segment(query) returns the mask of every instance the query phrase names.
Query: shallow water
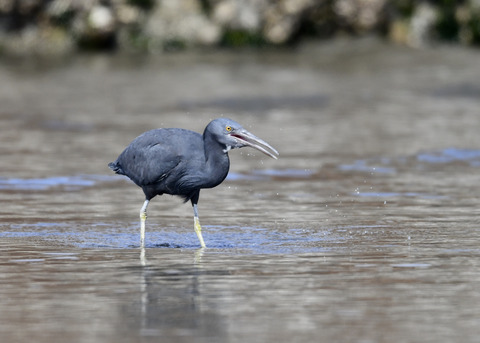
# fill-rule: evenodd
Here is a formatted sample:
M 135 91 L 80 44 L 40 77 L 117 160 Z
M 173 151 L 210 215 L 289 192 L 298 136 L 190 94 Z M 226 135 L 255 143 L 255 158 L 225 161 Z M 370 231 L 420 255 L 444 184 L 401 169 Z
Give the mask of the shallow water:
M 479 197 L 480 139 L 478 133 L 480 87 L 479 52 L 445 47 L 424 51 L 414 51 L 367 41 L 353 43 L 340 41 L 330 45 L 306 45 L 293 52 L 184 54 L 142 59 L 88 55 L 54 67 L 5 62 L 0 68 L 0 151 L 2 158 L 0 173 L 0 331 L 4 342 L 130 342 L 134 341 L 191 342 L 440 342 L 476 342 L 480 333 L 480 258 Z M 107 166 L 137 134 L 154 127 L 182 127 L 200 131 L 210 119 L 226 113 L 278 149 L 281 159 L 274 161 L 247 148 L 230 153 L 232 165 L 227 181 L 215 189 L 202 191 L 199 206 L 207 249 L 201 250 L 194 232 L 191 206 L 169 196 L 154 199 L 149 208 L 145 250 L 139 250 L 138 212 L 143 202 L 142 192 L 125 178 L 113 175 Z

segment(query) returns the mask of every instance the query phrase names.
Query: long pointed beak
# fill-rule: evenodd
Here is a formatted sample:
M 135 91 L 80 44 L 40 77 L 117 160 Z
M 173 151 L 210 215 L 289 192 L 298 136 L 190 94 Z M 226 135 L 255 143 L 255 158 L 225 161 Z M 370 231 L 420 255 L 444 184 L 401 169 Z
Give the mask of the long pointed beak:
M 277 160 L 279 154 L 278 151 L 269 144 L 263 140 L 257 137 L 245 129 L 241 129 L 230 134 L 234 138 L 235 138 L 237 142 L 243 146 L 248 146 L 260 151 L 265 154 Z

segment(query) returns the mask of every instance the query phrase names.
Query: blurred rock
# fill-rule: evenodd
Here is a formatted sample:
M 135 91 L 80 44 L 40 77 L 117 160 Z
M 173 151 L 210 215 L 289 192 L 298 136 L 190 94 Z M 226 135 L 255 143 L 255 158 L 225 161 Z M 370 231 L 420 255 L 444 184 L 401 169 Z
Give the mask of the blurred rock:
M 280 45 L 298 41 L 305 37 L 323 39 L 333 37 L 338 33 L 356 35 L 377 34 L 397 43 L 404 44 L 417 48 L 427 46 L 435 40 L 457 41 L 467 45 L 480 45 L 480 0 L 448 1 L 444 2 L 400 0 L 230 0 L 0 0 L 0 52 L 7 54 L 71 53 L 77 49 L 118 49 L 128 51 L 142 51 L 157 52 L 198 46 Z
M 157 51 L 170 42 L 177 42 L 182 45 L 212 45 L 217 43 L 220 39 L 220 28 L 215 24 L 209 20 L 203 12 L 199 1 L 193 0 L 185 0 L 181 1 L 175 0 L 164 0 L 159 2 L 150 14 L 145 24 L 145 32 L 147 36 L 151 38 L 151 42 L 150 47 L 152 51 Z
M 352 29 L 356 32 L 360 33 L 380 28 L 386 21 L 387 0 L 336 0 L 334 3 L 334 11 L 337 15 L 344 23 L 347 28 Z
M 244 30 L 252 32 L 261 29 L 262 19 L 262 14 L 267 6 L 267 1 L 251 0 L 226 0 L 224 1 L 220 1 L 216 4 L 214 6 L 212 17 L 213 21 L 225 28 L 230 29 Z
M 456 8 L 455 17 L 459 25 L 459 32 L 458 37 L 460 42 L 465 45 L 480 44 L 480 0 L 470 0 L 461 5 Z
M 64 55 L 72 53 L 74 50 L 74 41 L 63 29 L 49 27 L 41 28 L 31 26 L 13 34 L 8 35 L 2 34 L 0 37 L 0 41 L 3 49 L 7 51 L 9 55 L 18 56 L 31 56 L 48 57 Z
M 88 19 L 89 26 L 92 30 L 101 34 L 110 33 L 114 31 L 115 25 L 115 19 L 111 9 L 105 6 L 99 5 L 95 5 L 91 10 L 89 14 Z
M 129 25 L 139 23 L 141 19 L 142 13 L 141 15 L 141 10 L 136 7 L 126 4 L 119 4 L 117 8 L 116 9 L 116 17 L 118 22 L 123 25 Z
M 266 8 L 264 19 L 265 23 L 263 33 L 267 41 L 276 44 L 281 44 L 290 40 L 300 25 L 302 19 L 306 13 L 322 2 L 323 1 L 303 0 L 282 0 L 272 4 Z
M 396 19 L 390 24 L 389 31 L 389 39 L 393 42 L 399 44 L 406 45 L 408 41 L 409 32 L 410 28 L 409 21 L 404 19 Z
M 417 7 L 411 19 L 410 26 L 407 38 L 407 44 L 413 47 L 417 48 L 424 47 L 430 43 L 433 36 L 433 32 L 434 26 L 438 18 L 438 12 L 436 8 L 429 4 L 425 2 L 420 4 Z
M 8 13 L 12 11 L 14 4 L 15 0 L 0 0 L 0 13 Z

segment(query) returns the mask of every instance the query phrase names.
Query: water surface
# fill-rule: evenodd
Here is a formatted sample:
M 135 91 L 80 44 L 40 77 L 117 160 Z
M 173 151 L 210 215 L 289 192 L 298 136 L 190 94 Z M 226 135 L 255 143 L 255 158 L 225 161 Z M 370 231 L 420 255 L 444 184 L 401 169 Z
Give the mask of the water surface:
M 142 60 L 108 56 L 83 56 L 62 65 L 40 69 L 10 64 L 0 66 L 0 153 L 2 157 L 0 173 L 0 331 L 4 342 L 193 342 L 476 342 L 480 333 L 480 250 L 479 245 L 480 139 L 478 133 L 479 83 L 478 52 L 445 47 L 430 51 L 414 51 L 368 42 L 339 42 L 329 46 L 303 46 L 295 52 L 213 53 L 158 56 Z M 123 177 L 113 175 L 107 166 L 136 135 L 155 127 L 183 127 L 201 132 L 210 119 L 222 115 L 230 116 L 280 150 L 280 159 L 275 161 L 247 148 L 230 152 L 232 167 L 228 179 L 219 187 L 201 192 L 199 207 L 207 249 L 201 251 L 194 230 L 191 206 L 169 196 L 154 199 L 149 208 L 145 250 L 139 249 L 138 213 L 143 201 L 142 191 Z

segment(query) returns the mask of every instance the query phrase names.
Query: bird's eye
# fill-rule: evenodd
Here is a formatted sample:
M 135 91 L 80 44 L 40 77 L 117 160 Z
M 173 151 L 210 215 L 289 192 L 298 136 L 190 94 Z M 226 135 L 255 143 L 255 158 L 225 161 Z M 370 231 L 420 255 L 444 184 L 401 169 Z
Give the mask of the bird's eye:
M 232 127 L 230 126 L 226 126 L 225 130 L 226 128 L 226 131 L 231 132 L 232 131 Z

